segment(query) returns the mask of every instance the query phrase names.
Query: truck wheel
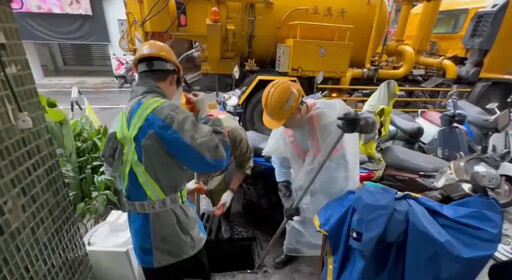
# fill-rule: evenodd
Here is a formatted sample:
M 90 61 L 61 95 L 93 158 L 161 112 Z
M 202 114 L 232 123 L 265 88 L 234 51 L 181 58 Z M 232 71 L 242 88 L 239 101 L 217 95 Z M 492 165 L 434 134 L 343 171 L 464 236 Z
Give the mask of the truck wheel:
M 247 104 L 246 108 L 245 108 L 243 120 L 244 128 L 248 131 L 250 130 L 270 136 L 271 130 L 264 125 L 262 118 L 263 114 L 263 110 L 261 102 L 262 97 L 264 89 L 262 89 L 251 97 Z

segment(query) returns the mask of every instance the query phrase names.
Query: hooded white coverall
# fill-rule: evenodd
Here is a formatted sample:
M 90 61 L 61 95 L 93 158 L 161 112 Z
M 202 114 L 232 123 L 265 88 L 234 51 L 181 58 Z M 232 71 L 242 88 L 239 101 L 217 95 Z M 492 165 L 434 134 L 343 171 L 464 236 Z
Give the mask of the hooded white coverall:
M 296 202 L 314 172 L 318 169 L 321 162 L 341 131 L 337 126 L 339 122 L 336 118 L 351 110 L 342 100 L 306 100 L 308 111 L 304 127 L 292 130 L 282 127 L 272 132 L 267 145 L 262 154 L 272 157 L 272 162 L 276 170 L 276 177 L 277 181 L 291 180 L 293 196 Z M 308 192 L 300 204 L 301 215 L 289 222 L 286 229 L 286 236 L 284 244 L 284 253 L 288 255 L 305 256 L 320 255 L 321 234 L 317 232 L 313 222 L 313 218 L 322 206 L 328 201 L 341 195 L 350 189 L 356 188 L 359 184 L 359 161 L 358 134 L 345 134 L 345 135 L 324 167 Z

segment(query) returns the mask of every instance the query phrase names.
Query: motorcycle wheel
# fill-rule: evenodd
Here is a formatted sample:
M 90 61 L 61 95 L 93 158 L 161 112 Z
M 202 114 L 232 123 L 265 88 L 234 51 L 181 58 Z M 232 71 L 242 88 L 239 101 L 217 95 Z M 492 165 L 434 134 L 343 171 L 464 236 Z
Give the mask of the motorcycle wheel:
M 117 80 L 117 88 L 123 88 L 126 82 L 125 78 L 121 77 L 118 77 Z
M 488 189 L 488 191 L 489 195 L 497 200 L 502 208 L 507 208 L 512 206 L 512 177 L 506 176 L 502 176 L 502 178 L 504 178 L 503 182 L 498 189 L 492 189 L 494 190 Z

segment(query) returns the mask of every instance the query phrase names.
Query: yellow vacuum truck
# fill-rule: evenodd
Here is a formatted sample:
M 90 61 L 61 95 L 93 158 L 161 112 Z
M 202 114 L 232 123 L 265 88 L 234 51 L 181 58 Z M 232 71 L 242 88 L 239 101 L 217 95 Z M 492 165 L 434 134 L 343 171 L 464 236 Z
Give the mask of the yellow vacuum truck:
M 446 0 L 441 3 L 440 10 L 432 33 L 427 55 L 445 56 L 458 66 L 458 80 L 470 85 L 479 82 L 469 96 L 470 100 L 482 107 L 492 102 L 499 102 L 502 107 L 507 105 L 505 101 L 512 92 L 510 81 L 512 77 L 512 55 L 505 49 L 512 44 L 512 7 L 508 7 L 508 1 L 478 0 Z M 409 44 L 413 41 L 416 27 L 424 6 L 421 4 L 416 6 L 411 10 L 404 40 Z
M 499 101 L 510 93 L 512 76 L 512 53 L 504 49 L 512 44 L 512 8 L 507 0 L 498 0 L 472 14 L 462 41 L 468 57 L 461 63 L 448 59 L 443 55 L 430 52 L 432 34 L 442 4 L 441 0 L 410 1 L 404 0 L 340 0 L 309 1 L 305 0 L 222 0 L 216 1 L 194 0 L 125 0 L 128 27 L 119 44 L 128 52 L 134 52 L 142 42 L 153 39 L 169 43 L 174 39 L 184 39 L 196 42 L 194 51 L 200 57 L 202 77 L 213 75 L 217 81 L 228 80 L 231 87 L 238 89 L 231 92 L 227 109 L 239 114 L 246 129 L 267 132 L 262 122 L 261 95 L 266 85 L 275 79 L 288 79 L 299 83 L 311 94 L 315 85 L 318 90 L 330 90 L 334 95 L 348 97 L 365 90 L 370 91 L 376 88 L 380 80 L 394 79 L 398 81 L 401 88 L 411 96 L 422 96 L 426 98 L 437 98 L 439 94 L 447 93 L 455 82 L 466 92 L 471 91 L 468 98 L 481 105 L 493 101 Z M 384 40 L 387 31 L 395 16 L 394 8 L 401 6 L 395 36 Z M 314 78 L 323 75 L 322 84 L 316 86 Z M 464 3 L 473 3 L 459 0 L 461 9 Z M 421 3 L 421 10 L 412 9 Z

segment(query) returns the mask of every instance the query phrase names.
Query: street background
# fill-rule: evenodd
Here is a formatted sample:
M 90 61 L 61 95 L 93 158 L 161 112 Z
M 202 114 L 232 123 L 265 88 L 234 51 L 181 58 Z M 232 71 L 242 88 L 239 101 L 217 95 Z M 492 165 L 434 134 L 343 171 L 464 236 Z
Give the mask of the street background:
M 70 106 L 72 86 L 77 86 L 81 92 L 87 99 L 93 108 L 101 123 L 110 127 L 120 111 L 125 108 L 130 98 L 131 88 L 127 85 L 121 89 L 116 88 L 116 80 L 112 77 L 98 76 L 79 76 L 75 77 L 58 77 L 46 78 L 36 82 L 39 93 L 57 100 L 60 107 L 69 111 Z M 207 102 L 215 102 L 215 93 L 208 93 L 206 96 Z M 80 97 L 78 100 L 81 105 L 83 105 L 83 101 Z M 75 107 L 75 114 L 78 115 L 76 105 Z

